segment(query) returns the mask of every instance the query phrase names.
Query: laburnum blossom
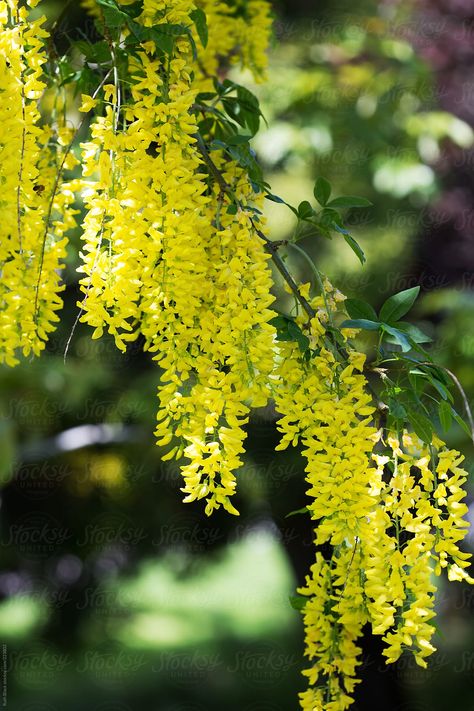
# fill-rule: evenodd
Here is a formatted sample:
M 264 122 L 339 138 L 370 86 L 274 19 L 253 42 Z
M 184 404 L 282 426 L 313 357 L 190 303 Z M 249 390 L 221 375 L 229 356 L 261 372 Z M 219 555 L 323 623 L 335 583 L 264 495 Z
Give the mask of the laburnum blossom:
M 370 623 L 373 633 L 383 637 L 387 662 L 395 662 L 404 651 L 412 652 L 418 665 L 425 667 L 427 657 L 436 650 L 432 642 L 435 593 L 434 575 L 446 567 L 449 579 L 474 582 L 466 571 L 471 556 L 458 548 L 469 524 L 463 518 L 468 509 L 463 502 L 467 473 L 460 467 L 463 457 L 436 437 L 428 447 L 414 433 L 388 434 L 384 439 L 374 425 L 374 408 L 363 370 L 365 356 L 353 350 L 347 341 L 345 363 L 341 365 L 338 352 L 328 344 L 325 324 L 343 310 L 340 297 L 326 281 L 326 294 L 311 301 L 315 316 L 301 315 L 295 320 L 308 338 L 312 357 L 304 357 L 296 342 L 278 343 L 278 366 L 274 394 L 282 437 L 277 449 L 299 444 L 306 461 L 309 502 L 307 509 L 314 523 L 314 541 L 320 551 L 299 594 L 308 599 L 303 606 L 306 637 L 306 653 L 311 665 L 304 671 L 311 687 L 300 695 L 302 709 L 343 710 L 351 707 L 360 657 L 359 637 L 365 624 Z M 308 297 L 307 284 L 301 290 Z
M 29 7 L 34 7 L 38 2 L 21 3 L 16 0 L 0 1 L 0 183 L 2 187 L 0 207 L 0 362 L 16 365 L 19 353 L 39 355 L 59 319 L 57 312 L 62 306 L 60 272 L 65 255 L 66 240 L 65 233 L 74 225 L 73 192 L 57 179 L 58 164 L 65 149 L 59 139 L 59 132 L 41 124 L 38 103 L 46 87 L 43 75 L 43 66 L 46 61 L 45 43 L 49 34 L 43 28 L 45 17 L 33 20 L 29 17 Z
M 231 64 L 239 64 L 252 71 L 255 81 L 262 81 L 265 77 L 268 61 L 268 42 L 272 21 L 270 5 L 266 0 L 248 0 L 242 3 L 234 3 L 221 0 L 201 0 L 196 4 L 203 9 L 207 17 L 208 33 L 207 46 L 200 51 L 199 60 L 201 72 L 196 76 L 200 91 L 213 91 L 213 77 L 219 74 L 221 69 L 220 62 L 223 57 Z
M 185 502 L 206 499 L 206 514 L 221 505 L 234 515 L 238 512 L 229 500 L 235 490 L 235 471 L 241 464 L 250 407 L 265 405 L 271 392 L 269 377 L 273 367 L 272 351 L 274 336 L 270 271 L 264 242 L 253 227 L 249 211 L 259 202 L 242 169 L 216 152 L 213 158 L 241 207 L 233 215 L 225 208 L 219 187 L 211 181 L 203 169 L 203 157 L 196 144 L 197 115 L 192 111 L 200 86 L 201 65 L 196 62 L 187 37 L 176 38 L 172 55 L 164 58 L 149 41 L 129 60 L 129 84 L 126 97 L 119 101 L 123 87 L 104 85 L 100 93 L 105 109 L 92 123 L 90 139 L 82 144 L 84 178 L 90 178 L 82 194 L 87 211 L 83 226 L 82 320 L 92 325 L 94 339 L 107 330 L 121 350 L 141 333 L 147 348 L 161 367 L 157 437 L 158 445 L 171 445 L 166 456 L 184 459 L 183 469 Z M 159 15 L 159 22 L 188 24 L 195 5 L 188 1 L 161 3 L 144 0 L 143 11 L 135 20 L 147 27 Z M 88 111 L 96 100 L 86 95 L 82 97 L 81 111 Z M 232 17 L 229 21 L 231 43 L 241 43 L 236 34 Z M 262 56 L 254 49 L 252 64 L 262 66 Z M 217 45 L 203 56 L 214 50 L 214 67 L 220 50 Z
M 433 651 L 435 578 L 445 571 L 449 579 L 474 583 L 468 571 L 471 556 L 460 548 L 467 530 L 463 457 L 435 436 L 428 445 L 410 431 L 393 432 L 383 428 L 365 372 L 367 357 L 350 343 L 358 331 L 343 327 L 334 339 L 339 320 L 346 317 L 345 297 L 326 280 L 321 280 L 321 294 L 311 298 L 309 283 L 289 289 L 303 307 L 292 321 L 304 340 L 280 340 L 275 325 L 273 281 L 269 265 L 273 249 L 264 233 L 263 198 L 242 161 L 213 136 L 216 105 L 200 105 L 203 92 L 213 91 L 233 63 L 250 70 L 258 81 L 264 76 L 271 19 L 270 4 L 261 0 L 226 2 L 219 0 L 126 0 L 110 6 L 108 17 L 128 17 L 122 10 L 133 4 L 133 17 L 110 33 L 101 2 L 80 0 L 103 30 L 113 65 L 120 50 L 121 65 L 107 67 L 96 87 L 81 94 L 76 107 L 90 129 L 81 144 L 81 178 L 67 183 L 62 175 L 79 163 L 71 148 L 76 132 L 68 123 L 64 89 L 47 84 L 43 70 L 46 60 L 44 18 L 32 19 L 28 12 L 38 1 L 0 0 L 0 302 L 0 361 L 14 366 L 20 354 L 39 354 L 59 317 L 67 230 L 75 225 L 74 191 L 81 190 L 85 213 L 82 226 L 79 317 L 92 328 L 92 339 L 108 333 L 122 352 L 139 336 L 156 364 L 158 390 L 157 445 L 166 448 L 163 458 L 180 461 L 185 503 L 203 500 L 206 515 L 221 507 L 237 515 L 234 499 L 250 413 L 273 398 L 281 438 L 276 450 L 299 446 L 304 457 L 308 504 L 316 549 L 314 562 L 299 592 L 305 628 L 307 689 L 299 695 L 305 711 L 344 711 L 352 705 L 361 659 L 360 639 L 365 625 L 382 638 L 387 664 L 408 651 L 423 668 Z M 52 103 L 50 126 L 42 122 L 38 104 L 41 96 Z M 197 26 L 206 14 L 208 42 Z
M 470 583 L 474 582 L 467 570 L 471 556 L 458 548 L 466 533 L 469 523 L 463 518 L 468 508 L 462 501 L 466 495 L 464 488 L 468 473 L 459 466 L 464 459 L 457 451 L 448 449 L 436 436 L 429 447 L 413 433 L 404 432 L 401 438 L 393 434 L 387 437 L 387 452 L 382 455 L 373 454 L 373 458 L 378 464 L 380 478 L 378 507 L 371 516 L 367 532 L 361 544 L 367 557 L 365 573 L 365 591 L 374 633 L 383 635 L 387 646 L 384 653 L 390 663 L 397 660 L 404 650 L 412 651 L 418 664 L 426 667 L 426 658 L 436 650 L 431 641 L 435 630 L 430 621 L 434 616 L 435 591 L 434 578 L 446 567 L 449 580 L 464 580 Z M 387 481 L 382 481 L 383 470 L 389 467 L 390 475 Z
M 307 335 L 313 354 L 310 359 L 303 358 L 297 343 L 287 341 L 280 344 L 278 378 L 275 388 L 275 405 L 281 416 L 277 425 L 283 436 L 277 450 L 300 443 L 305 460 L 309 499 L 308 510 L 315 523 L 315 541 L 317 545 L 330 543 L 334 551 L 332 560 L 323 560 L 320 553 L 305 586 L 298 592 L 310 598 L 304 608 L 306 636 L 306 653 L 312 665 L 305 672 L 313 689 L 301 695 L 302 708 L 347 709 L 353 701 L 351 694 L 358 679 L 355 675 L 360 650 L 357 641 L 367 617 L 363 590 L 359 575 L 362 553 L 360 542 L 365 533 L 368 518 L 376 506 L 375 492 L 377 468 L 370 465 L 370 457 L 379 434 L 373 424 L 374 409 L 362 370 L 365 358 L 363 354 L 349 350 L 348 363 L 342 367 L 325 340 L 325 323 L 338 308 L 339 294 L 329 289 L 325 297 L 317 297 L 310 302 L 316 314 L 308 324 L 306 313 L 296 319 Z M 322 570 L 326 592 L 320 589 Z

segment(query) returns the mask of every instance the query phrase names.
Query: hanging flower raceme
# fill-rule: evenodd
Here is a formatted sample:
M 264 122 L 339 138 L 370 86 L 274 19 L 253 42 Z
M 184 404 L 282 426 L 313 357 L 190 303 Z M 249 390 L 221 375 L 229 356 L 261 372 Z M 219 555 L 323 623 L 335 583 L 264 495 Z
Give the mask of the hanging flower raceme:
M 360 541 L 364 534 L 366 523 L 377 503 L 374 493 L 377 470 L 369 461 L 378 433 L 372 423 L 374 410 L 362 370 L 365 358 L 362 354 L 349 349 L 347 364 L 341 365 L 335 352 L 327 342 L 326 326 L 343 297 L 329 286 L 328 293 L 311 301 L 315 314 L 308 325 L 306 313 L 295 319 L 309 339 L 309 358 L 303 356 L 297 344 L 290 342 L 279 344 L 280 360 L 275 395 L 276 408 L 281 415 L 277 428 L 284 434 L 277 450 L 301 443 L 303 455 L 307 461 L 306 470 L 311 501 L 307 508 L 315 524 L 315 541 L 317 545 L 330 544 L 333 554 L 326 561 L 320 552 L 304 587 L 298 592 L 310 598 L 304 608 L 306 636 L 306 653 L 312 665 L 306 672 L 312 688 L 301 696 L 302 708 L 347 709 L 352 701 L 351 693 L 357 680 L 355 674 L 360 650 L 356 643 L 367 617 L 360 579 L 362 556 Z M 308 284 L 301 293 L 308 297 Z
M 268 61 L 267 54 L 269 37 L 272 21 L 269 3 L 264 0 L 245 0 L 245 2 L 224 2 L 220 0 L 201 0 L 198 4 L 206 14 L 208 30 L 208 44 L 199 54 L 199 67 L 201 71 L 199 82 L 200 91 L 213 91 L 213 77 L 219 76 L 227 68 L 222 66 L 222 58 L 230 65 L 240 64 L 244 67 L 251 70 L 256 81 L 264 79 Z
M 200 310 L 191 328 L 186 333 L 179 321 L 175 321 L 176 332 L 171 342 L 177 344 L 184 333 L 186 350 L 168 349 L 165 358 L 169 383 L 160 389 L 161 408 L 158 415 L 159 423 L 157 432 L 165 444 L 171 431 L 181 439 L 181 444 L 172 451 L 172 455 L 183 456 L 190 462 L 182 467 L 185 483 L 186 501 L 207 498 L 206 513 L 221 505 L 232 513 L 238 513 L 228 499 L 235 491 L 235 470 L 240 466 L 246 425 L 250 408 L 265 405 L 270 395 L 270 376 L 273 369 L 273 347 L 274 329 L 268 322 L 275 315 L 269 308 L 273 300 L 270 292 L 271 277 L 267 264 L 269 258 L 262 240 L 255 231 L 245 208 L 252 192 L 239 167 L 229 164 L 223 171 L 223 177 L 232 189 L 241 207 L 236 216 L 220 209 L 217 188 L 213 187 L 213 199 L 206 208 L 204 241 L 208 263 L 206 293 L 202 298 Z
M 384 653 L 390 663 L 397 660 L 404 649 L 413 651 L 419 666 L 426 666 L 425 658 L 436 650 L 431 642 L 435 629 L 429 622 L 434 616 L 434 574 L 439 575 L 445 567 L 450 580 L 474 581 L 466 572 L 470 555 L 459 550 L 458 544 L 464 538 L 468 525 L 463 517 L 468 509 L 462 502 L 467 473 L 459 466 L 464 459 L 457 451 L 447 449 L 442 441 L 434 437 L 431 446 L 422 443 L 416 435 L 405 432 L 401 438 L 391 434 L 387 437 L 388 451 L 383 455 L 373 454 L 379 466 L 380 482 L 380 499 L 378 508 L 371 518 L 362 547 L 367 558 L 365 591 L 374 633 L 383 634 L 387 647 Z M 383 471 L 388 471 L 387 482 L 382 481 Z
M 98 66 L 96 91 L 82 94 L 80 113 L 95 111 L 88 137 L 82 143 L 82 180 L 63 182 L 63 171 L 75 168 L 74 130 L 68 125 L 64 88 L 55 93 L 50 128 L 42 125 L 37 103 L 41 96 L 51 97 L 43 72 L 45 61 L 43 19 L 31 21 L 27 7 L 16 0 L 0 0 L 0 181 L 2 188 L 0 239 L 0 360 L 15 365 L 18 351 L 39 353 L 58 316 L 66 231 L 74 225 L 73 190 L 80 183 L 86 213 L 83 221 L 80 317 L 93 328 L 93 339 L 109 333 L 121 351 L 140 336 L 160 368 L 156 440 L 168 450 L 163 458 L 180 460 L 186 503 L 204 499 L 207 515 L 221 506 L 236 515 L 233 499 L 251 410 L 275 399 L 281 436 L 277 450 L 299 445 L 303 454 L 316 556 L 300 593 L 305 627 L 308 689 L 300 695 L 301 707 L 310 711 L 343 711 L 351 706 L 361 660 L 360 638 L 365 624 L 384 640 L 387 662 L 394 662 L 407 649 L 422 667 L 433 650 L 434 577 L 446 569 L 448 579 L 474 582 L 467 572 L 470 557 L 459 548 L 467 530 L 462 457 L 434 436 L 428 445 L 410 431 L 390 432 L 378 426 L 378 416 L 364 371 L 365 356 L 351 346 L 352 330 L 337 327 L 346 299 L 325 280 L 321 295 L 311 299 L 308 284 L 298 287 L 289 276 L 290 291 L 305 308 L 296 318 L 274 316 L 270 258 L 278 259 L 277 249 L 265 236 L 262 203 L 253 155 L 236 126 L 254 131 L 258 125 L 258 101 L 242 87 L 222 80 L 229 65 L 238 62 L 260 79 L 265 69 L 270 16 L 267 1 L 221 2 L 217 0 L 124 0 L 118 4 L 81 0 L 105 38 L 98 48 L 108 59 Z M 282 321 L 288 332 L 280 339 L 276 324 Z M 314 192 L 324 199 L 325 187 Z
M 172 52 L 163 55 L 150 40 L 129 61 L 130 85 L 126 91 L 118 80 L 98 93 L 106 108 L 91 126 L 91 139 L 83 144 L 83 176 L 94 178 L 82 194 L 88 210 L 84 223 L 82 319 L 94 327 L 93 337 L 99 337 L 106 328 L 122 350 L 141 333 L 163 372 L 159 389 L 158 444 L 165 445 L 176 439 L 168 455 L 189 460 L 183 467 L 185 501 L 206 498 L 206 513 L 222 505 L 231 513 L 238 513 L 229 500 L 235 489 L 234 470 L 240 466 L 249 407 L 265 404 L 270 393 L 269 376 L 273 368 L 272 351 L 274 329 L 267 323 L 274 315 L 268 307 L 273 301 L 267 251 L 247 212 L 256 198 L 243 170 L 216 152 L 213 159 L 240 206 L 235 212 L 227 211 L 229 200 L 206 172 L 202 153 L 197 144 L 197 117 L 193 109 L 200 86 L 199 69 L 188 36 L 175 37 Z M 164 4 L 157 24 L 155 3 L 145 2 L 136 22 L 165 31 L 170 23 L 188 25 L 196 6 L 190 2 Z M 97 101 L 83 95 L 82 111 L 91 110 Z
M 315 314 L 309 322 L 306 313 L 295 320 L 310 342 L 304 356 L 295 342 L 278 343 L 279 363 L 275 395 L 276 407 L 281 416 L 277 424 L 283 436 L 277 450 L 300 443 L 305 460 L 310 502 L 307 508 L 315 524 L 315 544 L 322 547 L 299 594 L 308 598 L 303 609 L 306 634 L 306 654 L 312 664 L 305 672 L 311 687 L 300 696 L 302 709 L 343 710 L 351 707 L 360 659 L 359 639 L 364 625 L 370 622 L 374 634 L 384 636 L 386 662 L 395 662 L 405 649 L 412 652 L 419 666 L 426 666 L 426 657 L 433 653 L 434 582 L 432 577 L 446 567 L 449 579 L 474 582 L 466 571 L 470 557 L 458 548 L 467 528 L 464 484 L 468 475 L 460 466 L 463 458 L 435 437 L 429 447 L 416 436 L 405 431 L 401 438 L 388 434 L 385 442 L 373 424 L 375 411 L 362 369 L 366 358 L 345 343 L 344 365 L 340 362 L 340 348 L 328 341 L 326 326 L 331 324 L 342 297 L 326 283 L 326 294 L 311 301 Z M 308 299 L 307 285 L 300 292 Z
M 0 1 L 0 182 L 2 186 L 0 209 L 0 360 L 14 366 L 18 361 L 18 353 L 39 355 L 58 318 L 56 312 L 62 306 L 60 272 L 65 254 L 65 232 L 75 224 L 71 207 L 73 193 L 61 184 L 57 169 L 63 149 L 57 140 L 57 131 L 41 125 L 38 103 L 46 87 L 43 75 L 43 66 L 46 61 L 45 42 L 48 35 L 43 28 L 45 17 L 31 20 L 28 7 L 34 7 L 38 2 L 32 0 L 26 5 L 15 0 Z

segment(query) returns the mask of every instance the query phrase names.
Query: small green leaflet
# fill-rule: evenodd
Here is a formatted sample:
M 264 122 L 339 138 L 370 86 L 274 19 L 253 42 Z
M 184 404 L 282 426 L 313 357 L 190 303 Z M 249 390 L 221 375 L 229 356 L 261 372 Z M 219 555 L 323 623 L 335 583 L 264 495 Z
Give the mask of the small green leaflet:
M 303 610 L 307 602 L 308 598 L 301 596 L 298 595 L 294 596 L 290 596 L 289 598 L 290 604 L 292 608 L 299 611 Z
M 350 235 L 346 234 L 343 234 L 343 237 L 346 242 L 351 248 L 358 258 L 362 265 L 366 262 L 366 258 L 364 253 L 358 242 Z
M 303 508 L 291 511 L 284 517 L 287 518 L 291 517 L 295 515 L 310 513 L 308 507 L 303 507 Z
M 298 207 L 298 217 L 302 220 L 306 220 L 312 218 L 315 214 L 314 210 L 309 202 L 305 200 L 300 203 Z
M 295 341 L 298 345 L 301 352 L 305 353 L 309 348 L 310 343 L 308 337 L 303 333 L 298 325 L 290 318 L 283 315 L 279 315 L 270 320 L 269 323 L 277 329 L 277 340 L 282 341 Z
M 470 428 L 463 418 L 452 408 L 452 414 L 455 420 L 460 426 L 467 435 L 471 438 L 473 437 L 473 433 L 472 433 Z
M 452 422 L 452 408 L 446 400 L 442 400 L 438 406 L 438 411 L 439 415 L 440 423 L 444 431 L 448 432 L 451 426 Z
M 227 144 L 230 145 L 241 145 L 249 142 L 249 140 L 253 137 L 250 135 L 239 134 L 235 134 L 230 136 L 227 138 Z
M 402 291 L 388 298 L 383 305 L 380 311 L 379 316 L 380 320 L 389 324 L 397 321 L 405 315 L 412 307 L 420 291 L 420 287 L 417 286 L 412 288 Z
M 431 444 L 433 432 L 433 426 L 430 419 L 425 415 L 410 409 L 407 413 L 408 420 L 414 431 L 420 438 L 423 441 L 427 444 Z
M 361 300 L 353 298 L 347 298 L 344 303 L 347 312 L 351 319 L 357 319 L 361 318 L 376 322 L 378 321 L 377 314 L 371 305 Z
M 102 12 L 105 24 L 109 29 L 116 29 L 128 22 L 130 18 L 127 13 L 121 10 L 117 3 L 112 0 L 96 0 L 98 5 L 102 8 Z
M 397 328 L 398 328 L 408 335 L 411 340 L 418 344 L 432 342 L 432 338 L 421 331 L 419 328 L 412 324 L 407 322 L 401 322 L 397 323 Z
M 397 345 L 401 346 L 403 354 L 404 353 L 408 352 L 413 348 L 407 336 L 403 332 L 398 329 L 383 322 L 382 327 L 383 331 L 389 334 L 391 338 L 388 340 L 394 341 Z
M 360 208 L 373 206 L 371 202 L 365 198 L 356 196 L 341 196 L 330 201 L 327 205 L 328 207 L 339 208 Z
M 324 207 L 329 199 L 332 189 L 329 181 L 322 177 L 318 177 L 315 184 L 314 189 L 314 195 L 319 204 Z
M 204 48 L 207 46 L 208 40 L 208 32 L 207 21 L 205 12 L 201 9 L 197 8 L 190 13 L 190 18 L 193 22 L 196 28 L 197 33 L 202 44 Z

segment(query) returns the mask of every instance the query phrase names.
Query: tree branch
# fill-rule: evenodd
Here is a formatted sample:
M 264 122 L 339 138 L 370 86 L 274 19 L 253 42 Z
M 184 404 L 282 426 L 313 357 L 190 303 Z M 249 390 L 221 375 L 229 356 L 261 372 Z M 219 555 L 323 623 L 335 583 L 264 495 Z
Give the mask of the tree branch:
M 282 240 L 274 242 L 268 238 L 256 224 L 253 218 L 249 215 L 249 221 L 256 234 L 264 241 L 266 250 L 270 253 L 273 263 L 310 319 L 312 319 L 317 314 L 310 304 L 301 293 L 295 281 L 278 253 L 278 248 L 287 242 Z M 222 173 L 212 159 L 201 135 L 198 132 L 195 136 L 198 149 L 202 156 L 212 175 L 215 179 L 222 193 L 232 197 L 232 202 L 236 202 L 240 209 L 245 209 L 235 198 L 231 188 L 226 182 Z

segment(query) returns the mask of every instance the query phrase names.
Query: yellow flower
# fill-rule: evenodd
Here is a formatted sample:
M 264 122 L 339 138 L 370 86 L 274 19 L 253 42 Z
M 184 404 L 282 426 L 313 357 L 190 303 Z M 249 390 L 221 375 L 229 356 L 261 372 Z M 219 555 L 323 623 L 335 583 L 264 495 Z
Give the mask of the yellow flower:
M 97 106 L 98 100 L 91 97 L 91 96 L 82 93 L 81 98 L 82 103 L 78 110 L 86 113 L 90 111 Z

